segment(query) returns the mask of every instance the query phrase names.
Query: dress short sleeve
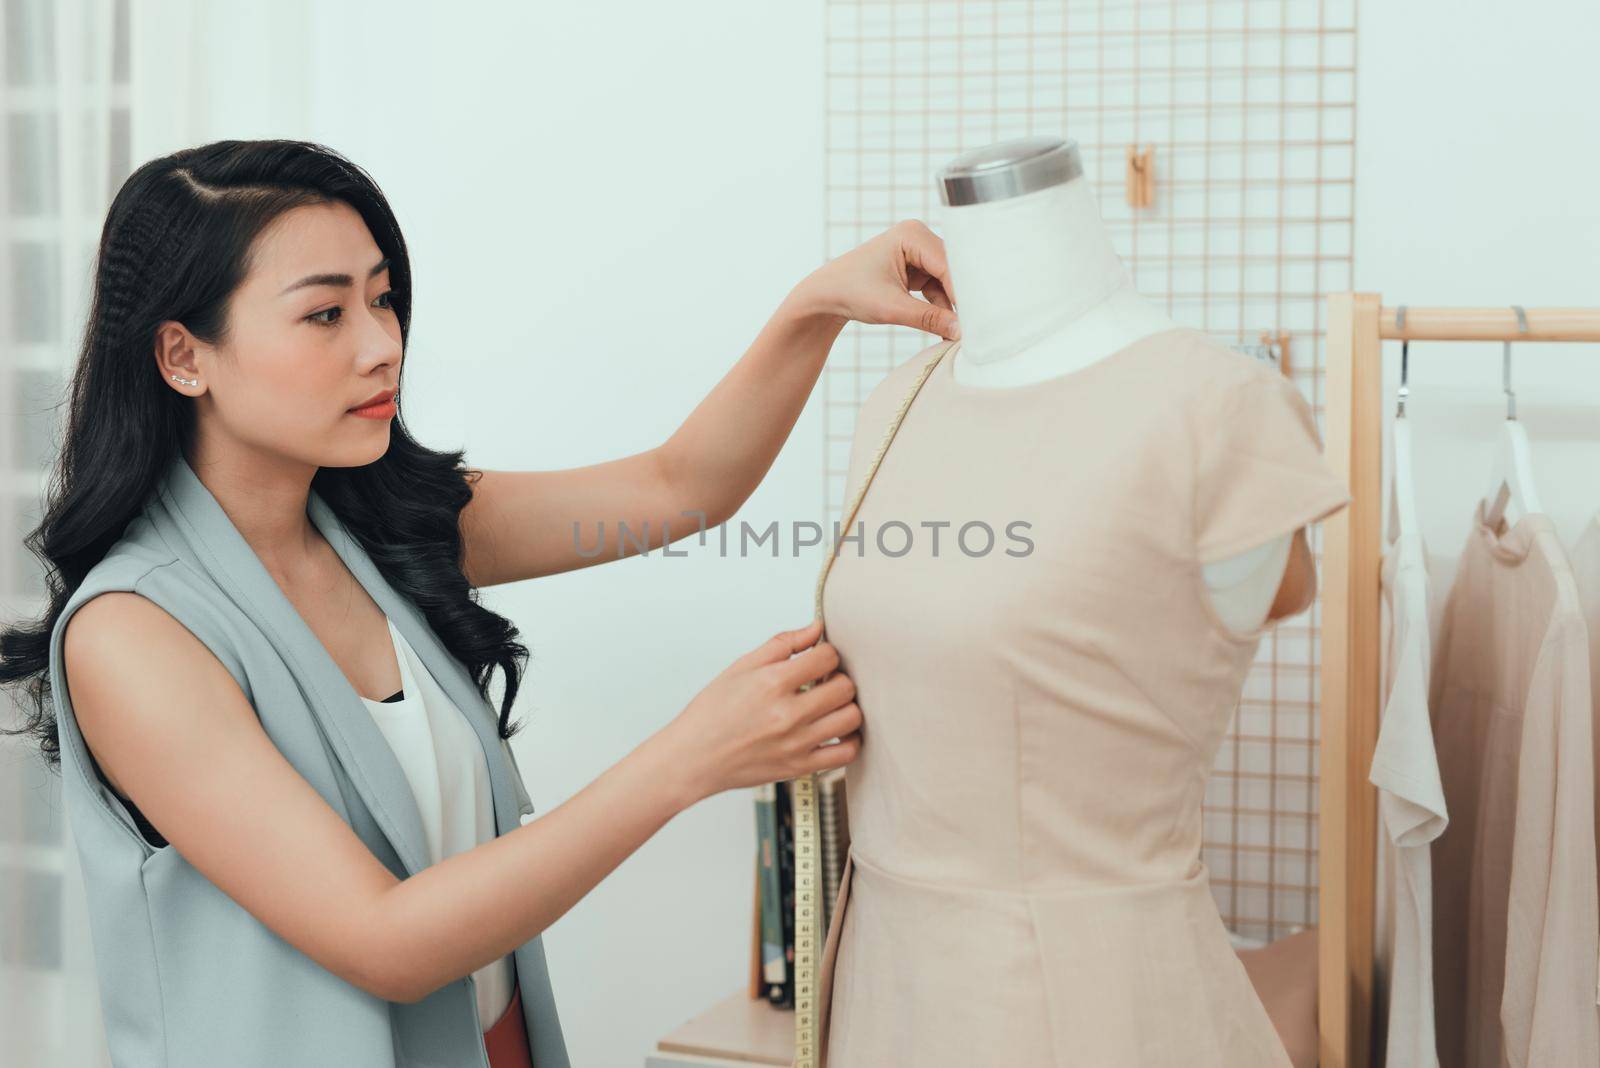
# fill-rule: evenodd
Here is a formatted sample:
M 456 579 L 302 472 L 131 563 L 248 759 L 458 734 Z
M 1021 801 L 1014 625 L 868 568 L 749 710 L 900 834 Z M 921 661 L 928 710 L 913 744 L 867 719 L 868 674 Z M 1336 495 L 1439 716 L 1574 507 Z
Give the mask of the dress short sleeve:
M 1236 555 L 1333 514 L 1352 500 L 1345 484 L 1326 461 L 1312 410 L 1296 386 L 1278 371 L 1264 369 L 1226 386 L 1220 402 L 1209 406 L 1197 429 L 1194 510 L 1196 554 L 1202 564 Z

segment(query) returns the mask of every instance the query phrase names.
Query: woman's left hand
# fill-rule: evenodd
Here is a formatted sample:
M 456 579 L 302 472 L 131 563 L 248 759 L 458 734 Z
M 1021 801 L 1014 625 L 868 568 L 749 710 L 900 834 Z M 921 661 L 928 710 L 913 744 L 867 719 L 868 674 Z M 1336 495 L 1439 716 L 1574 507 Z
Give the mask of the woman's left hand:
M 919 220 L 909 219 L 900 222 L 852 250 L 830 261 L 799 282 L 789 297 L 807 311 L 870 324 L 891 324 L 907 326 L 952 340 L 960 337 L 943 241 Z M 925 301 L 911 295 L 921 291 Z

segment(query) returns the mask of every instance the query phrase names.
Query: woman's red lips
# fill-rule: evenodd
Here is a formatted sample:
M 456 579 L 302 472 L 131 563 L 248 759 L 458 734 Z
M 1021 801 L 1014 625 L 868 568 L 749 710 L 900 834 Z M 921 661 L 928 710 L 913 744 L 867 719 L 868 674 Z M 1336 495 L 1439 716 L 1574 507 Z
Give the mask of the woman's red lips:
M 349 409 L 351 411 L 356 411 L 365 408 L 371 407 L 388 402 L 397 392 L 394 388 L 377 393 Z

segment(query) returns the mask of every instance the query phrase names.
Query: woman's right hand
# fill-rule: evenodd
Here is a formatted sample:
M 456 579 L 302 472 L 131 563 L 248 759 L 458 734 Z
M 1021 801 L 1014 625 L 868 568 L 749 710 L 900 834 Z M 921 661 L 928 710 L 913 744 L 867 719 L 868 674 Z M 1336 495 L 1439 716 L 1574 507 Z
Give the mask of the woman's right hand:
M 707 685 L 669 726 L 692 784 L 692 801 L 728 790 L 789 779 L 852 762 L 859 750 L 862 718 L 851 679 L 836 670 L 840 658 L 831 643 L 819 642 L 821 623 L 815 621 L 802 629 L 779 633 L 735 661 Z M 817 682 L 802 693 L 801 686 Z M 837 737 L 838 744 L 822 744 Z

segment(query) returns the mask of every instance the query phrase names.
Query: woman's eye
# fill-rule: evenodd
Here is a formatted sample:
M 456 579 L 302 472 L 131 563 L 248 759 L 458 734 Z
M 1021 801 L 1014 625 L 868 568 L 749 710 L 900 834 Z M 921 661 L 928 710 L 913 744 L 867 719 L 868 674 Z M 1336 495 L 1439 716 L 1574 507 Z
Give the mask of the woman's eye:
M 338 320 L 342 315 L 342 307 L 337 305 L 306 316 L 307 320 L 322 325 L 330 326 L 337 325 Z M 393 290 L 389 290 L 374 298 L 374 303 L 385 309 L 392 309 L 392 300 Z

